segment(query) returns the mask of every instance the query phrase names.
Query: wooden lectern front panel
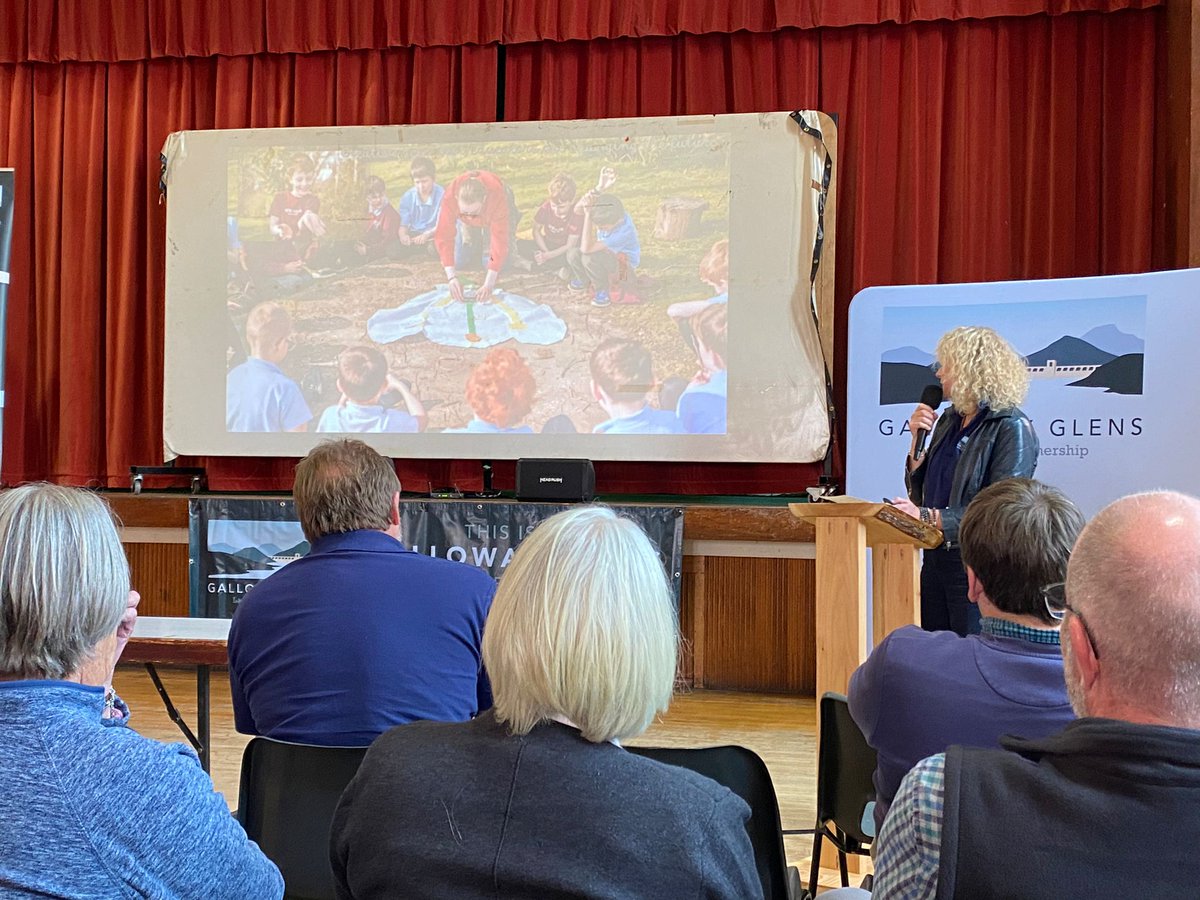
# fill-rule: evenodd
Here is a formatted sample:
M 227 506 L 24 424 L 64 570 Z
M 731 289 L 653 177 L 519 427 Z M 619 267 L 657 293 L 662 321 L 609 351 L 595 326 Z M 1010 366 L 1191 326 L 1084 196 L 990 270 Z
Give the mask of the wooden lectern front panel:
M 867 530 L 862 520 L 853 518 L 823 518 L 816 521 L 817 535 L 816 585 L 817 697 L 828 691 L 846 693 L 850 675 L 865 658 L 867 650 L 866 627 L 867 579 L 866 568 Z

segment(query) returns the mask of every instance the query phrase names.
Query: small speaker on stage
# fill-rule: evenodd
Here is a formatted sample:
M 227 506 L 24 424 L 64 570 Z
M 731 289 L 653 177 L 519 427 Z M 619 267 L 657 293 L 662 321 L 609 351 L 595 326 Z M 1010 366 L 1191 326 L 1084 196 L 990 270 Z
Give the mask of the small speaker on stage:
M 530 458 L 518 460 L 516 470 L 516 495 L 518 499 L 561 502 L 591 501 L 595 494 L 595 475 L 592 461 L 585 459 L 547 459 Z

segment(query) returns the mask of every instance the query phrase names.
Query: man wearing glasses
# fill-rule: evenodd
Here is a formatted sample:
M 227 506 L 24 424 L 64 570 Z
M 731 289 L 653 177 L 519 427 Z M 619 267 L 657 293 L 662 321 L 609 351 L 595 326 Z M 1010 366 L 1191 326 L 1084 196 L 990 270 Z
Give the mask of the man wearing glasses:
M 954 744 L 997 748 L 1002 735 L 1013 733 L 1028 737 L 1047 737 L 1074 718 L 1063 680 L 1058 623 L 1046 610 L 1040 590 L 1043 584 L 1064 579 L 1071 549 L 1084 524 L 1083 514 L 1060 490 L 1027 478 L 1009 478 L 981 490 L 967 508 L 960 525 L 959 536 L 969 598 L 981 611 L 981 634 L 962 637 L 951 631 L 928 632 L 914 626 L 896 630 L 884 639 L 852 677 L 848 693 L 850 712 L 877 754 L 875 823 L 877 834 L 904 776 L 921 760 Z
M 1004 738 L 1002 751 L 955 747 L 923 761 L 904 779 L 878 842 L 874 896 L 892 898 L 1012 896 L 1026 898 L 1091 896 L 1195 897 L 1200 868 L 1195 848 L 1200 844 L 1200 500 L 1170 491 L 1124 497 L 1105 508 L 1086 527 L 1075 546 L 1065 583 L 1045 587 L 1046 610 L 1061 622 L 1066 687 L 1079 718 L 1054 736 L 1040 740 Z

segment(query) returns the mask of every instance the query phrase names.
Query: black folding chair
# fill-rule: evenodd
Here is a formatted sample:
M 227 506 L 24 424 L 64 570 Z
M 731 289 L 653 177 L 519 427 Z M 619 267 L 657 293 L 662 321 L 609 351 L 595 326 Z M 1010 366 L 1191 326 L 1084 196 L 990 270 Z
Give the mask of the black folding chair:
M 820 701 L 820 741 L 818 753 L 817 790 L 817 815 L 808 892 L 815 896 L 822 843 L 827 838 L 837 847 L 842 886 L 849 886 L 846 854 L 868 855 L 874 836 L 873 820 L 864 831 L 863 822 L 869 806 L 875 799 L 873 776 L 876 766 L 876 754 L 850 715 L 846 696 L 830 692 L 824 694 Z
M 285 883 L 285 897 L 297 900 L 333 900 L 335 896 L 333 876 L 329 860 L 330 831 L 333 815 L 344 789 L 357 771 L 367 748 L 326 747 L 288 743 L 257 736 L 247 745 L 242 760 L 238 814 L 248 835 L 280 869 Z
M 627 747 L 630 751 L 664 763 L 692 770 L 725 786 L 746 801 L 752 812 L 746 825 L 754 852 L 756 865 L 762 883 L 765 900 L 799 900 L 799 875 L 786 866 L 778 802 L 769 772 L 760 757 L 750 750 L 736 745 L 694 749 Z

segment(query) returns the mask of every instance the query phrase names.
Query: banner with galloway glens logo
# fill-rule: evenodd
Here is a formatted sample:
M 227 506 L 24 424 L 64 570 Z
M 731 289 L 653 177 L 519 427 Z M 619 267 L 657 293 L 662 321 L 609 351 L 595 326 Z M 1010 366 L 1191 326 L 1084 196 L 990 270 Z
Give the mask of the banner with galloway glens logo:
M 193 498 L 189 501 L 190 615 L 195 617 L 230 618 L 241 599 L 266 577 L 310 551 L 296 516 L 292 499 Z M 481 568 L 499 580 L 511 560 L 518 545 L 539 523 L 571 505 L 522 502 L 414 499 L 401 501 L 401 539 L 405 546 L 416 552 Z M 680 507 L 628 505 L 610 507 L 619 515 L 637 522 L 657 549 L 671 584 L 677 613 L 681 580 L 683 511 Z
M 851 302 L 848 325 L 846 493 L 866 499 L 902 495 L 904 463 L 911 441 L 908 421 L 926 386 L 938 383 L 936 350 L 940 336 L 960 326 L 988 326 L 1000 334 L 1024 360 L 1029 379 L 1028 393 L 1020 406 L 1032 422 L 1039 444 L 1035 477 L 1064 491 L 1089 516 L 1124 494 L 1160 488 L 1200 494 L 1200 473 L 1191 456 L 1195 418 L 1190 402 L 1200 388 L 1200 354 L 1196 354 L 1197 316 L 1200 311 L 1200 268 L 1141 274 L 1012 282 L 871 287 L 859 292 Z

